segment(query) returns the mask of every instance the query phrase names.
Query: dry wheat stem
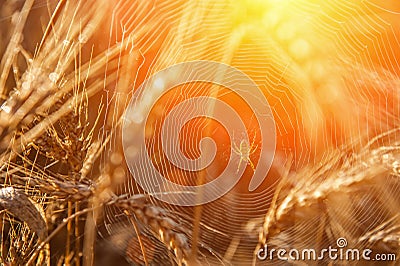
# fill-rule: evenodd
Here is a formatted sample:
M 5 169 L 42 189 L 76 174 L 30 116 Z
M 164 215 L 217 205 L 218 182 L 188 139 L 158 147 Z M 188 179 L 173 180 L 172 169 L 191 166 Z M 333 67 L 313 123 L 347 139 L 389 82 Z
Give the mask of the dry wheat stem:
M 96 208 L 100 208 L 102 206 L 97 206 L 93 208 L 87 208 L 83 210 L 74 213 L 70 216 L 66 218 L 63 219 L 62 223 L 58 225 L 58 227 L 51 232 L 48 236 L 48 237 L 41 241 L 34 251 L 27 264 L 28 265 L 33 265 L 34 261 L 38 255 L 38 254 L 43 248 L 56 234 L 60 232 L 62 228 L 66 226 L 69 222 L 77 217 L 87 213 L 90 212 L 94 211 Z
M 3 122 L 12 121 L 13 126 L 9 125 L 8 126 L 2 125 L 2 128 L 8 128 L 9 131 L 13 129 L 40 100 L 50 95 L 50 103 L 44 104 L 41 108 L 43 111 L 58 99 L 53 97 L 53 90 L 55 93 L 55 85 L 59 78 L 58 77 L 57 73 L 65 73 L 67 67 L 74 57 L 73 58 L 74 53 L 71 51 L 80 51 L 80 47 L 78 43 L 70 46 L 68 50 L 72 52 L 63 57 L 59 55 L 65 49 L 63 45 L 50 45 L 46 43 L 49 47 L 35 57 L 31 62 L 27 61 L 28 68 L 23 76 L 21 81 L 17 83 L 17 93 L 13 93 L 15 97 L 11 97 L 3 104 L 4 105 L 11 109 L 7 113 L 3 111 L 0 115 L 4 117 L 0 120 Z M 42 65 L 48 68 L 54 65 L 55 63 L 57 67 L 52 73 L 57 75 L 50 80 L 49 75 L 51 71 L 42 69 Z M 80 31 L 80 27 L 77 27 L 74 32 L 73 36 L 77 36 Z M 20 106 L 19 110 L 12 110 L 17 104 L 16 100 L 20 102 Z M 93 33 L 93 29 L 89 32 L 84 32 L 89 36 Z M 7 119 L 11 113 L 13 113 L 13 119 Z M 5 54 L 2 59 L 9 58 L 9 55 Z M 49 40 L 54 42 L 54 38 Z M 14 103 L 10 102 L 8 101 L 14 101 Z M 23 87 L 21 89 L 21 83 Z
M 388 220 L 362 236 L 358 240 L 359 244 L 360 243 L 368 242 L 366 243 L 377 245 L 377 243 L 381 243 L 388 250 L 398 250 L 400 247 L 400 228 L 399 213 Z
M 22 32 L 30 10 L 33 4 L 34 0 L 27 0 L 24 5 L 20 13 L 20 17 L 18 23 L 15 27 L 14 32 L 10 41 L 8 45 L 5 53 L 2 58 L 0 66 L 1 66 L 0 83 L 0 97 L 5 99 L 5 93 L 6 89 L 5 86 L 8 75 L 15 57 L 15 51 L 17 47 L 21 43 Z

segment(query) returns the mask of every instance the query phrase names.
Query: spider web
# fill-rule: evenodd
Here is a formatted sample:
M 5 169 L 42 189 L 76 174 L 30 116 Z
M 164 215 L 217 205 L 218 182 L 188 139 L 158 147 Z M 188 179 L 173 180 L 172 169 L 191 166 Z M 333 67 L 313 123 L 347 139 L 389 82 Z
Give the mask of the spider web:
M 347 156 L 358 153 L 371 139 L 398 126 L 399 108 L 398 93 L 399 23 L 400 5 L 393 1 L 228 1 L 124 1 L 118 2 L 110 20 L 110 44 L 132 39 L 131 60 L 120 62 L 119 79 L 114 88 L 107 88 L 107 119 L 102 132 L 106 135 L 111 128 L 119 126 L 119 118 L 134 92 L 144 80 L 162 69 L 178 63 L 195 60 L 210 60 L 228 64 L 242 71 L 254 80 L 268 101 L 274 117 L 276 129 L 276 152 L 272 168 L 259 188 L 251 193 L 246 189 L 254 171 L 248 164 L 239 182 L 230 192 L 219 199 L 201 207 L 201 215 L 198 221 L 196 208 L 174 206 L 152 199 L 153 204 L 164 208 L 186 222 L 188 243 L 195 239 L 201 247 L 199 256 L 210 263 L 228 263 L 248 265 L 254 258 L 254 251 L 259 241 L 259 230 L 270 207 L 279 181 L 284 177 L 286 168 L 302 176 L 292 175 L 282 194 L 283 198 L 296 188 L 302 188 L 308 179 L 322 185 L 334 181 L 340 169 L 346 169 L 336 156 L 338 150 Z M 359 190 L 333 194 L 328 190 L 324 210 L 312 215 L 304 211 L 305 219 L 287 219 L 288 227 L 268 240 L 276 247 L 310 248 L 319 246 L 334 245 L 337 238 L 343 237 L 352 242 L 392 217 L 398 210 L 398 184 L 389 177 L 379 175 L 368 188 L 361 184 Z M 247 130 L 249 148 L 256 151 L 237 163 L 246 164 L 251 160 L 257 168 L 263 143 L 259 136 L 258 125 L 252 117 L 251 108 L 224 87 L 216 88 L 208 84 L 192 83 L 175 88 L 164 96 L 149 109 L 149 120 L 146 138 L 149 155 L 159 171 L 170 180 L 180 184 L 195 185 L 198 177 L 196 172 L 185 171 L 174 166 L 162 152 L 160 128 L 168 114 L 178 103 L 200 95 L 215 97 L 227 102 L 240 113 Z M 241 141 L 246 138 L 240 134 L 229 136 L 222 125 L 211 119 L 197 118 L 187 124 L 180 133 L 180 148 L 187 157 L 194 159 L 201 155 L 198 142 L 205 137 L 215 138 L 217 154 L 209 168 L 206 182 L 215 178 L 227 164 L 235 143 L 242 153 Z M 128 250 L 131 261 L 139 264 L 143 263 L 139 243 L 129 245 L 136 234 L 129 222 L 117 215 L 119 209 L 111 208 L 106 211 L 106 227 L 111 240 L 128 231 L 130 235 L 118 242 L 121 249 Z M 148 225 L 143 224 L 141 231 L 151 263 L 155 265 L 168 263 L 166 247 L 150 233 Z M 142 191 L 131 175 L 117 190 L 118 194 L 134 195 Z M 337 160 L 333 167 L 320 174 L 306 167 L 324 167 L 329 160 Z M 110 151 L 121 151 L 120 135 L 116 134 L 111 142 Z M 398 138 L 396 131 L 389 139 L 377 139 L 378 145 L 393 145 Z M 360 166 L 363 157 L 351 169 L 366 170 Z M 104 163 L 109 161 L 111 157 L 105 156 Z M 254 136 L 256 146 L 251 145 Z M 149 101 L 153 100 L 149 91 Z

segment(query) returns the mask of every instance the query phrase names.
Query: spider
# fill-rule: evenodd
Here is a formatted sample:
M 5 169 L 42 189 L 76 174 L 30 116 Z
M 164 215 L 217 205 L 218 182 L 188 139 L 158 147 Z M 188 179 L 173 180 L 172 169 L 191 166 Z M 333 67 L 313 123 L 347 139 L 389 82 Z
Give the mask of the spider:
M 237 171 L 238 173 L 242 162 L 246 162 L 252 169 L 254 173 L 255 169 L 253 162 L 251 160 L 250 156 L 255 153 L 258 147 L 258 145 L 254 145 L 255 143 L 255 136 L 256 138 L 255 134 L 252 142 L 250 146 L 248 142 L 248 141 L 244 139 L 240 142 L 239 146 L 238 147 L 234 141 L 233 144 L 233 149 L 232 147 L 233 152 L 240 156 L 240 160 L 238 166 Z

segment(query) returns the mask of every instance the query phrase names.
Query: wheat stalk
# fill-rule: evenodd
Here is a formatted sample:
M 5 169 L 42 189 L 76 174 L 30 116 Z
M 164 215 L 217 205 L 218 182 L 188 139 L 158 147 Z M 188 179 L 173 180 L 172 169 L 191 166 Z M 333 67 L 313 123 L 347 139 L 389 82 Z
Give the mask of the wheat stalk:
M 397 251 L 400 247 L 400 230 L 399 215 L 395 215 L 390 219 L 365 234 L 358 239 L 361 244 L 366 242 L 375 246 L 383 247 L 384 250 Z
M 171 250 L 174 252 L 179 265 L 186 264 L 191 257 L 190 239 L 186 236 L 190 235 L 190 231 L 182 226 L 169 212 L 162 208 L 154 205 L 148 202 L 148 196 L 138 195 L 127 199 L 121 198 L 115 200 L 114 204 L 119 207 L 126 210 L 126 215 L 133 216 L 142 223 L 150 227 L 155 236 Z

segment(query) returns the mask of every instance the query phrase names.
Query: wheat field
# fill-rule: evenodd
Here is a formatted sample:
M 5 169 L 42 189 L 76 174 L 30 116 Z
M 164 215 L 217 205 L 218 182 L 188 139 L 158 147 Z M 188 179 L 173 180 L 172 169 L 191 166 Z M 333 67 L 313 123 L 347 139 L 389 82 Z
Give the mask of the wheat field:
M 400 249 L 400 63 L 400 4 L 393 0 L 376 1 L 330 0 L 114 0 L 0 0 L 0 264 L 11 265 L 397 265 Z M 259 95 L 246 86 L 237 96 L 220 83 L 194 82 L 166 89 L 167 79 L 177 80 L 196 73 L 170 72 L 165 79 L 156 79 L 152 88 L 139 94 L 142 84 L 161 71 L 175 65 L 196 60 L 217 62 L 234 67 L 254 82 L 267 103 L 268 117 L 274 124 L 273 135 L 266 139 L 253 106 L 239 95 Z M 215 200 L 196 205 L 172 204 L 165 199 L 184 199 L 185 193 L 169 187 L 159 193 L 148 191 L 147 187 L 161 186 L 153 179 L 156 172 L 174 183 L 190 187 L 211 183 L 229 168 L 227 176 L 241 177 Z M 209 117 L 218 113 L 219 100 L 228 103 L 242 121 L 243 129 L 225 124 Z M 128 127 L 129 119 L 140 119 L 146 113 L 143 135 L 144 153 L 154 170 L 134 157 L 141 149 L 136 133 L 139 123 L 132 128 Z M 318 252 L 329 247 L 344 252 L 350 249 L 369 254 L 358 258 L 331 257 Z M 179 167 L 180 158 L 203 162 L 213 155 L 205 171 Z M 210 70 L 217 81 L 243 82 L 218 70 Z M 249 190 L 255 174 L 263 168 L 268 170 L 255 190 Z M 214 139 L 215 155 L 202 140 Z M 208 194 L 200 188 L 194 198 L 199 201 Z M 207 113 L 187 120 L 182 119 L 196 111 Z M 316 253 L 299 259 L 299 253 L 313 249 Z M 176 117 L 185 122 L 177 129 L 173 127 Z M 183 105 L 192 98 L 200 99 L 196 104 Z M 170 139 L 175 141 L 168 151 L 163 150 Z M 176 140 L 168 134 L 179 130 Z M 287 255 L 281 260 L 278 249 Z M 171 129 L 161 126 L 169 121 Z M 273 140 L 273 149 L 269 149 L 269 140 Z

